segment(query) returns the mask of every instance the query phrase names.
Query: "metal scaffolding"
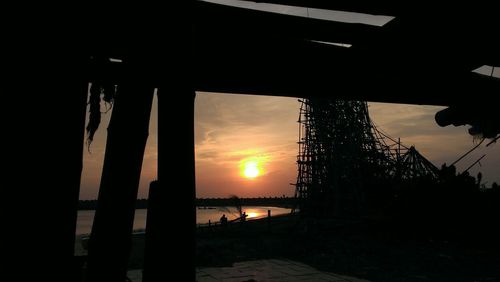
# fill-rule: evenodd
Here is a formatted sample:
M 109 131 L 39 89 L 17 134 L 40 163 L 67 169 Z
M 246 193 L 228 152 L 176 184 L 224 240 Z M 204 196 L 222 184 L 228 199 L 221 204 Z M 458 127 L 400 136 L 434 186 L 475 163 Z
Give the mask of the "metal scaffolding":
M 299 132 L 298 176 L 296 186 L 296 194 L 301 212 L 308 214 L 330 216 L 355 216 L 361 213 L 368 197 L 379 192 L 380 189 L 390 189 L 394 183 L 422 177 L 437 179 L 437 168 L 416 151 L 414 147 L 407 147 L 377 129 L 369 117 L 367 102 L 311 98 L 300 100 L 301 106 L 299 120 L 300 127 Z

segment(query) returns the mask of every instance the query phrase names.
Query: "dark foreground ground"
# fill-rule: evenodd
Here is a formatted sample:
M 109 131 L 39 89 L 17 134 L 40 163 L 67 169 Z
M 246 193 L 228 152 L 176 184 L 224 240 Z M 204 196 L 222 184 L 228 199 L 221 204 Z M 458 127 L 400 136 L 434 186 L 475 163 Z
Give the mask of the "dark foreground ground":
M 453 223 L 442 220 L 435 220 L 431 222 L 424 220 L 407 220 L 406 218 L 376 219 L 303 218 L 295 215 L 285 215 L 272 218 L 270 222 L 266 219 L 231 224 L 226 227 L 217 226 L 199 228 L 197 236 L 197 267 L 215 267 L 230 266 L 236 262 L 260 259 L 288 259 L 306 264 L 318 270 L 375 281 L 500 281 L 500 233 L 497 216 L 489 216 L 490 219 L 474 218 Z M 142 269 L 144 245 L 144 234 L 134 234 L 130 264 L 129 269 Z M 79 242 L 76 253 L 85 257 L 86 251 Z
M 229 266 L 235 262 L 248 260 L 277 258 L 294 260 L 307 264 L 320 270 L 367 279 L 373 281 L 500 281 L 500 238 L 492 225 L 487 228 L 460 226 L 449 227 L 446 223 L 435 222 L 431 225 L 424 222 L 409 222 L 399 219 L 306 219 L 295 216 L 274 217 L 270 223 L 267 219 L 236 224 L 226 227 L 199 228 L 197 243 L 197 266 Z

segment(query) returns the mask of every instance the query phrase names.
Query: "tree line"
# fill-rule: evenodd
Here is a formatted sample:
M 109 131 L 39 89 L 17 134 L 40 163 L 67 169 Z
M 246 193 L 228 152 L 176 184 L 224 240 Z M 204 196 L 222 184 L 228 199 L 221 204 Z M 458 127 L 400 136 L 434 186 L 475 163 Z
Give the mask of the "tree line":
M 270 206 L 288 208 L 292 208 L 295 204 L 295 198 L 282 196 L 283 197 L 268 197 L 246 198 L 238 198 L 241 205 L 246 206 Z M 194 204 L 198 207 L 223 206 L 235 206 L 234 198 L 197 198 Z M 97 206 L 97 200 L 79 200 L 78 210 L 95 210 Z M 137 199 L 136 204 L 136 209 L 147 209 L 147 199 Z

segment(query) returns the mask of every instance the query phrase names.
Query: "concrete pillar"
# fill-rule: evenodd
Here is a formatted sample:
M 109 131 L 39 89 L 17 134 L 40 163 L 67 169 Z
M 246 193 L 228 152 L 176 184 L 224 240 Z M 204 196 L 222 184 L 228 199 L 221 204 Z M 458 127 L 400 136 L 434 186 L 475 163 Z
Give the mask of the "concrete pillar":
M 108 130 L 106 149 L 97 207 L 89 243 L 87 281 L 124 282 L 126 274 L 131 246 L 131 236 L 133 228 L 133 221 L 144 152 L 148 135 L 149 122 L 154 90 L 150 85 L 134 79 L 136 76 L 131 76 L 119 85 Z M 139 66 L 135 66 L 133 73 L 141 71 Z
M 148 211 L 148 224 L 143 282 L 164 281 L 167 275 L 183 281 L 195 281 L 196 212 L 195 207 L 195 170 L 194 147 L 194 104 L 195 92 L 191 89 L 189 84 L 183 85 L 177 84 L 170 88 L 160 88 L 158 92 L 158 180 L 154 195 L 154 215 L 154 221 L 149 220 L 151 210 Z
M 18 111 L 5 117 L 6 125 L 13 124 L 14 130 L 4 129 L 7 159 L 5 163 L 8 168 L 4 173 L 6 183 L 14 183 L 5 187 L 4 203 L 8 208 L 2 214 L 5 230 L 2 235 L 2 252 L 6 258 L 6 265 L 1 267 L 2 276 L 12 281 L 31 281 L 33 277 L 49 277 L 54 281 L 72 281 L 75 271 L 73 258 L 77 210 L 82 163 L 87 85 L 85 78 L 81 73 L 85 70 L 85 57 L 69 48 L 72 60 L 68 62 L 67 57 L 57 54 L 58 48 L 46 53 L 38 51 L 37 41 L 25 44 L 33 49 L 17 57 L 9 53 L 8 57 L 21 58 L 15 67 L 8 70 L 15 75 L 14 79 L 6 79 L 6 83 L 12 83 L 12 89 L 4 91 L 5 95 L 16 99 L 12 103 L 6 102 L 6 106 Z M 53 47 L 52 42 L 47 38 L 47 46 Z M 33 40 L 30 34 L 25 37 Z M 16 157 L 9 160 L 9 156 Z

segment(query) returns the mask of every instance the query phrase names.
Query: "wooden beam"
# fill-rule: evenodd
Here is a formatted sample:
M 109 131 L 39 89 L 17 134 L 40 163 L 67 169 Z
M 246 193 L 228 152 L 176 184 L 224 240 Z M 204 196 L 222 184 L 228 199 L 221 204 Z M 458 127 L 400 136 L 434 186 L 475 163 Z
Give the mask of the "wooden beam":
M 185 14 L 180 22 L 171 18 L 158 17 L 159 25 L 164 31 L 157 35 L 158 42 L 148 46 L 151 55 L 147 55 L 155 72 L 144 74 L 157 83 L 158 91 L 158 180 L 153 201 L 154 209 L 153 222 L 148 220 L 148 225 L 143 282 L 164 281 L 166 273 L 180 281 L 195 281 L 196 220 L 195 193 L 194 124 L 194 107 L 195 91 L 193 85 L 193 75 L 194 70 L 193 51 L 192 14 Z M 192 11 L 190 6 L 195 1 L 178 1 L 171 13 Z M 172 108 L 176 108 L 175 115 L 172 114 Z M 167 42 L 161 37 L 167 35 Z
M 216 92 L 303 97 L 310 95 L 325 95 L 384 102 L 439 105 L 448 105 L 459 102 L 462 98 L 457 95 L 447 95 L 465 89 L 473 94 L 476 88 L 478 97 L 499 88 L 498 79 L 477 75 L 458 65 L 453 63 L 453 57 L 446 59 L 423 52 L 417 52 L 401 54 L 375 49 L 371 50 L 362 50 L 353 47 L 345 48 L 293 39 L 277 39 L 257 40 L 239 37 L 202 41 L 199 37 L 195 38 L 196 50 L 192 58 L 194 66 L 192 76 L 197 91 L 212 91 Z M 115 63 L 109 79 L 120 79 L 123 64 Z M 155 85 L 162 85 L 167 77 L 159 75 L 154 81 Z M 144 72 L 143 76 L 153 78 L 153 73 Z M 162 64 L 158 63 L 157 69 L 161 75 Z
M 172 277 L 177 277 L 183 281 L 195 281 L 196 223 L 196 216 L 195 197 L 196 199 L 194 144 L 194 99 L 195 93 L 189 84 L 179 84 L 174 82 L 170 87 L 160 88 L 158 92 L 158 180 L 151 185 L 149 196 L 151 201 L 151 210 L 148 205 L 148 216 L 146 240 L 145 259 L 143 282 L 164 281 L 167 273 Z M 177 109 L 173 123 L 172 121 L 172 107 Z
M 447 90 L 451 84 L 457 86 L 467 82 L 470 71 L 484 64 L 495 65 L 500 61 L 500 56 L 497 51 L 500 47 L 494 40 L 498 24 L 494 22 L 495 17 L 480 18 L 480 15 L 495 15 L 479 4 L 473 5 L 468 10 L 458 4 L 447 10 L 437 7 L 429 8 L 424 5 L 415 7 L 415 13 L 403 14 L 381 28 L 317 20 L 224 6 L 196 0 L 193 7 L 193 33 L 195 49 L 193 67 L 197 70 L 196 81 L 200 89 L 215 89 L 259 94 L 286 93 L 280 95 L 303 96 L 305 91 L 315 88 L 324 92 L 342 89 L 349 92 L 356 88 L 361 81 L 365 83 L 366 91 L 370 90 L 369 84 L 380 89 L 394 89 L 394 93 L 404 91 L 393 84 L 407 83 L 423 90 L 442 87 Z M 159 57 L 170 47 L 166 45 L 155 50 L 139 47 L 132 41 L 125 41 L 120 37 L 126 33 L 119 23 L 126 18 L 120 18 L 106 32 L 111 32 L 115 28 L 120 29 L 116 37 L 110 37 L 100 42 L 110 50 L 116 49 L 125 54 L 145 55 L 152 58 Z M 164 24 L 140 23 L 123 23 L 132 30 L 133 38 L 160 38 L 167 35 Z M 400 98 L 400 93 L 391 96 L 383 91 L 372 98 L 388 101 L 405 101 L 413 103 L 447 104 L 454 101 L 438 95 L 431 95 L 427 98 Z M 348 49 L 311 43 L 309 39 L 343 43 L 350 42 L 354 45 Z M 368 9 L 376 9 L 387 4 L 363 6 L 365 1 L 341 2 L 345 4 Z M 156 85 L 165 83 L 165 76 L 148 73 Z M 465 77 L 465 81 L 455 82 L 458 77 Z M 157 66 L 161 73 L 167 66 Z M 306 3 L 324 3 L 324 1 L 310 1 Z M 481 88 L 492 88 L 492 84 Z M 336 0 L 330 5 L 338 5 Z
M 195 12 L 195 34 L 197 38 L 212 38 L 217 39 L 223 37 L 235 37 L 248 36 L 263 40 L 270 38 L 293 38 L 308 39 L 341 43 L 357 44 L 377 37 L 377 32 L 381 31 L 381 27 L 357 23 L 347 23 L 331 21 L 274 13 L 221 5 L 206 2 L 196 1 Z
M 345 11 L 352 12 L 379 15 L 397 16 L 402 14 L 408 9 L 408 5 L 401 4 L 385 0 L 374 1 L 364 0 L 359 0 L 351 1 L 347 0 L 335 1 L 307 0 L 242 0 L 248 2 L 263 3 L 283 5 L 313 8 L 331 10 Z
M 144 68 L 140 63 L 130 66 L 129 78 L 118 85 L 118 91 L 108 129 L 107 142 L 97 206 L 89 243 L 88 264 L 86 281 L 90 282 L 111 281 L 124 281 L 127 273 L 131 243 L 136 202 L 144 152 L 148 135 L 149 120 L 153 97 L 153 87 L 149 84 L 137 79 L 135 74 L 140 72 Z
M 376 15 L 384 15 L 398 17 L 419 17 L 423 20 L 426 20 L 427 16 L 433 14 L 440 14 L 444 17 L 451 14 L 469 14 L 469 20 L 481 19 L 484 15 L 490 15 L 492 12 L 497 13 L 494 8 L 494 4 L 488 1 L 478 1 L 474 3 L 466 2 L 460 3 L 455 1 L 453 4 L 445 3 L 439 3 L 429 0 L 416 3 L 397 2 L 384 0 L 373 1 L 367 0 L 342 0 L 338 1 L 308 0 L 241 0 L 248 2 L 273 4 L 313 8 L 361 13 Z
M 82 164 L 86 100 L 88 83 L 78 73 L 86 68 L 85 56 L 74 49 L 49 39 L 49 32 L 46 45 L 29 53 L 23 53 L 25 46 L 36 46 L 37 40 L 34 30 L 25 30 L 19 41 L 12 40 L 19 49 L 7 56 L 7 64 L 11 58 L 16 63 L 9 66 L 10 71 L 4 85 L 5 93 L 11 93 L 11 103 L 23 103 L 22 112 L 25 118 L 6 123 L 5 135 L 16 138 L 6 138 L 8 164 L 4 179 L 16 183 L 11 190 L 6 186 L 4 193 L 5 205 L 3 219 L 8 227 L 2 235 L 2 252 L 6 259 L 6 265 L 2 267 L 2 274 L 14 281 L 31 281 L 44 277 L 50 277 L 54 281 L 76 281 L 79 267 L 75 264 L 74 251 L 77 210 Z M 73 60 L 69 63 L 64 53 L 71 55 Z M 6 121 L 12 118 L 12 114 L 5 114 Z
M 454 103 L 462 99 L 457 95 L 449 95 L 466 89 L 479 97 L 500 89 L 500 82 L 496 79 L 480 76 L 473 73 L 444 68 L 439 68 L 431 64 L 411 64 L 411 62 L 386 60 L 383 56 L 372 56 L 343 48 L 336 48 L 311 44 L 284 44 L 290 48 L 284 52 L 279 45 L 254 45 L 250 42 L 229 46 L 230 41 L 207 49 L 202 49 L 196 55 L 197 65 L 196 90 L 220 92 L 305 97 L 312 95 L 328 95 L 345 98 L 384 102 L 439 105 Z M 250 51 L 243 48 L 250 45 Z M 231 51 L 238 48 L 239 52 Z

